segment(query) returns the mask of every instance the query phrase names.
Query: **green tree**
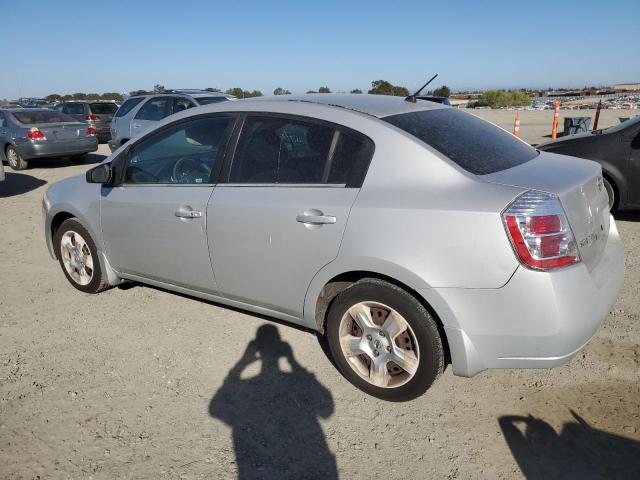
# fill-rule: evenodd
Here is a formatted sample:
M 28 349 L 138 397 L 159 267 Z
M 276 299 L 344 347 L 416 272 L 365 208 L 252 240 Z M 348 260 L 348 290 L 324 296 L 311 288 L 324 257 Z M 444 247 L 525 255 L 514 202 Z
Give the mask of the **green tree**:
M 100 94 L 96 93 L 90 93 L 86 95 L 86 99 L 89 100 L 98 100 L 101 98 Z
M 135 90 L 128 93 L 132 96 L 146 95 L 150 93 L 145 90 Z
M 73 96 L 69 94 L 66 94 L 62 96 L 62 100 L 64 101 L 68 101 L 73 99 Z
M 153 93 L 164 93 L 166 90 L 164 86 L 163 85 L 155 84 L 153 88 Z
M 372 88 L 367 92 L 370 94 L 386 95 L 403 96 L 408 96 L 410 91 L 405 87 L 392 85 L 391 83 L 385 80 L 377 80 L 372 82 Z
M 448 98 L 450 96 L 451 92 L 449 88 L 445 85 L 435 89 L 430 93 L 434 96 L 444 97 Z
M 62 96 L 58 94 L 51 94 L 45 97 L 45 98 L 48 102 L 52 102 L 59 101 L 62 99 Z
M 74 93 L 72 96 L 73 100 L 85 100 L 87 97 L 85 93 Z
M 101 99 L 103 100 L 118 101 L 122 101 L 123 99 L 122 95 L 120 93 L 114 92 L 106 92 L 101 95 Z
M 259 90 L 254 90 L 250 92 L 245 92 L 249 95 L 245 95 L 248 97 L 258 97 L 263 96 L 263 93 Z
M 232 95 L 240 99 L 245 97 L 244 96 L 244 91 L 242 88 L 238 87 L 234 87 L 226 90 L 225 93 L 229 95 Z
M 310 94 L 315 94 L 319 92 L 312 90 L 310 90 L 305 93 Z
M 356 88 L 356 89 L 351 90 L 350 93 L 353 94 L 360 94 L 364 93 L 360 89 Z
M 273 93 L 275 95 L 287 95 L 291 94 L 291 92 L 281 87 L 279 87 L 275 89 Z
M 524 92 L 520 91 L 488 90 L 483 92 L 476 102 L 471 103 L 469 106 L 474 107 L 489 107 L 493 109 L 520 106 L 529 106 L 531 103 L 531 97 Z
M 331 91 L 328 87 L 324 86 L 323 86 L 318 89 L 318 93 L 331 93 Z
M 210 88 L 206 88 L 206 91 L 211 92 L 221 92 L 221 89 L 213 87 L 208 87 Z

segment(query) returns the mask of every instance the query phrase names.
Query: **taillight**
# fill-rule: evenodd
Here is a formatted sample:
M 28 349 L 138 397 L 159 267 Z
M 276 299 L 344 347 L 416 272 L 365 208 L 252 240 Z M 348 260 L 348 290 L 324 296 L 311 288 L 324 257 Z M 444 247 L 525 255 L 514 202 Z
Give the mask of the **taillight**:
M 88 127 L 86 131 L 86 135 L 89 136 L 95 136 L 97 134 L 96 129 L 92 127 Z
M 87 121 L 96 121 L 100 120 L 101 117 L 99 115 L 95 115 L 91 114 L 92 115 L 87 115 L 86 118 Z
M 580 257 L 574 237 L 563 209 L 557 196 L 544 192 L 531 190 L 518 197 L 503 214 L 503 219 L 511 242 L 520 260 L 526 266 L 534 269 L 547 270 L 580 262 Z
M 31 140 L 46 140 L 46 136 L 37 128 L 36 127 L 32 127 L 28 132 L 27 130 L 27 137 Z

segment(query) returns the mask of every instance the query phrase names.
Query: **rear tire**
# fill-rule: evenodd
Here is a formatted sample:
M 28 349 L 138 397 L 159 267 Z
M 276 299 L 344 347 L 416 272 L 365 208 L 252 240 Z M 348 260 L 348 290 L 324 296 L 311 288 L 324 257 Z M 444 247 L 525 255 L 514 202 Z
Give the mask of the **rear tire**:
M 436 322 L 423 305 L 412 295 L 397 286 L 378 279 L 365 279 L 355 283 L 339 294 L 332 303 L 328 313 L 326 335 L 328 345 L 335 364 L 344 377 L 363 392 L 388 401 L 407 401 L 422 395 L 444 370 L 444 350 Z
M 92 294 L 101 292 L 109 287 L 106 277 L 103 272 L 99 261 L 97 249 L 94 242 L 89 233 L 81 223 L 75 218 L 71 218 L 64 221 L 56 231 L 54 237 L 54 249 L 63 272 L 71 285 L 83 292 Z
M 13 145 L 9 145 L 6 147 L 5 154 L 6 158 L 9 165 L 13 170 L 18 171 L 26 169 L 28 165 L 27 161 L 22 158 Z

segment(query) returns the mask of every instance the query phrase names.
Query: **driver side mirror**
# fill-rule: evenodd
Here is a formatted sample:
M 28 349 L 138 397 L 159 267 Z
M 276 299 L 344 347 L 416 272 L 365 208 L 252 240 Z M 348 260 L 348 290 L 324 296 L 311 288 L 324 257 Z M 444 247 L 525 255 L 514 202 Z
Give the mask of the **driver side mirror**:
M 86 172 L 86 181 L 89 183 L 95 183 L 105 185 L 111 185 L 113 178 L 112 168 L 110 163 L 106 163 L 97 166 L 91 169 Z

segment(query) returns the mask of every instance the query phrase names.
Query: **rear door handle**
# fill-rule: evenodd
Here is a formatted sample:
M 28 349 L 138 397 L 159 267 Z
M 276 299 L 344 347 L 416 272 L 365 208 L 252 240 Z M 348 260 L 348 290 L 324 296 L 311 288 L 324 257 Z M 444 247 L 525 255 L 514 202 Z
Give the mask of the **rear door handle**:
M 140 128 L 142 125 L 135 123 L 131 126 L 134 128 Z
M 306 214 L 301 214 L 296 217 L 297 222 L 307 224 L 316 225 L 331 224 L 335 224 L 337 221 L 336 217 L 334 216 L 319 214 L 308 214 L 304 213 Z
M 175 216 L 181 218 L 201 218 L 202 216 L 202 212 L 186 208 L 180 208 L 175 212 Z

